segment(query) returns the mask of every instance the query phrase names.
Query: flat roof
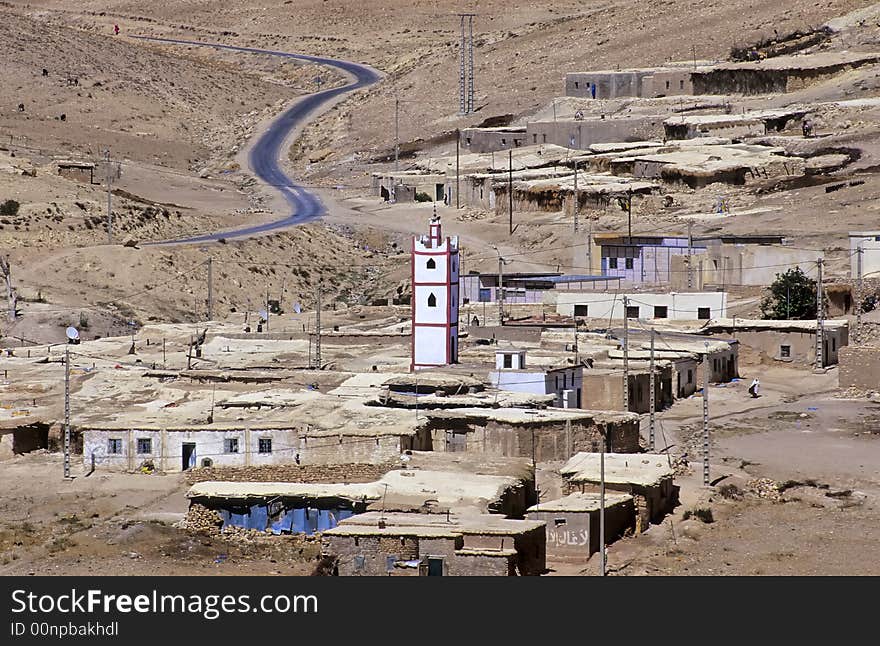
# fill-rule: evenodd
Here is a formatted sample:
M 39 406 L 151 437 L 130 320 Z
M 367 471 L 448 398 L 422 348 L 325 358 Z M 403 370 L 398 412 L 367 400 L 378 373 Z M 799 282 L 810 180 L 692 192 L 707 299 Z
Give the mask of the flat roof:
M 817 325 L 817 320 L 787 320 L 724 318 L 716 318 L 710 320 L 703 326 L 703 330 L 710 331 L 714 329 L 732 330 L 741 329 L 770 330 L 794 330 L 815 332 Z M 826 319 L 823 324 L 826 329 L 840 329 L 850 325 L 847 319 Z
M 588 492 L 576 492 L 567 496 L 557 499 L 539 503 L 528 508 L 526 512 L 590 512 L 599 511 L 601 506 L 600 494 Z M 605 508 L 625 503 L 632 500 L 632 496 L 628 494 L 605 492 Z
M 544 521 L 508 519 L 498 514 L 434 514 L 399 512 L 370 511 L 362 514 L 357 514 L 340 521 L 338 528 L 347 528 L 345 533 L 356 533 L 363 530 L 377 530 L 385 533 L 398 534 L 400 528 L 407 528 L 411 530 L 449 532 L 454 534 L 513 535 L 545 527 Z M 379 521 L 384 521 L 385 529 L 379 530 Z
M 669 462 L 669 456 L 660 454 L 636 454 L 604 453 L 604 475 L 606 483 L 617 484 L 632 484 L 640 486 L 658 486 L 662 479 L 674 477 L 674 471 Z M 570 459 L 560 470 L 560 474 L 573 482 L 600 482 L 600 471 L 601 453 L 579 452 Z
M 521 477 L 475 474 L 462 471 L 435 471 L 423 469 L 398 469 L 390 471 L 377 481 L 369 483 L 336 484 L 329 483 L 263 482 L 230 482 L 208 481 L 194 484 L 187 493 L 187 498 L 232 499 L 293 498 L 339 498 L 355 501 L 365 500 L 372 502 L 390 498 L 396 504 L 419 507 L 427 501 L 436 501 L 437 505 L 449 508 L 464 507 L 485 508 L 502 497 L 505 491 L 520 484 Z
M 502 408 L 496 409 L 470 408 L 424 411 L 427 417 L 437 419 L 476 419 L 501 422 L 512 424 L 525 424 L 545 422 L 559 422 L 583 420 L 602 422 L 622 422 L 636 420 L 640 418 L 636 413 L 604 411 L 578 410 L 557 408 L 531 409 Z M 585 377 L 589 372 L 584 371 Z M 588 371 L 592 373 L 597 371 Z

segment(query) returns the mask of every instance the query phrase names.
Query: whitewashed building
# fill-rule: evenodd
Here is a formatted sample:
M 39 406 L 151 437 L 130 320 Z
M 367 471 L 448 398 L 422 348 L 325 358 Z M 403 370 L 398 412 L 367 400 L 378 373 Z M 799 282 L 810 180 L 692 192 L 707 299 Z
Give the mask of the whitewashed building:
M 412 349 L 411 370 L 416 370 L 458 363 L 459 260 L 458 237 L 443 237 L 439 217 L 435 215 L 430 222 L 428 236 L 414 237 L 411 257 L 413 294 L 412 301 Z
M 556 301 L 557 311 L 560 315 L 567 316 L 620 320 L 626 318 L 693 320 L 723 318 L 727 317 L 727 294 L 723 292 L 644 293 L 640 292 L 622 293 L 596 293 L 573 292 L 552 294 Z M 624 306 L 624 298 L 628 298 L 628 304 Z

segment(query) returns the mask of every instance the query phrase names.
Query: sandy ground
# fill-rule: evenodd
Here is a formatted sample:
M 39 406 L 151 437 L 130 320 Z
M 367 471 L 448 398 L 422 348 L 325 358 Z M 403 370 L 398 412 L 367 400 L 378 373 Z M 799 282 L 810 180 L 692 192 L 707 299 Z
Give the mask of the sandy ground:
M 478 112 L 457 117 L 457 3 L 386 0 L 359 5 L 332 0 L 258 6 L 252 2 L 163 0 L 145 5 L 127 0 L 86 0 L 75 7 L 57 0 L 32 0 L 0 6 L 0 41 L 16 52 L 0 72 L 8 97 L 0 112 L 0 198 L 21 201 L 20 215 L 0 218 L 0 246 L 10 255 L 25 317 L 3 330 L 5 345 L 60 342 L 67 324 L 82 328 L 86 338 L 119 334 L 152 321 L 195 322 L 207 318 L 207 259 L 212 258 L 216 317 L 236 316 L 262 308 L 267 292 L 287 309 L 314 303 L 319 284 L 326 302 L 363 303 L 407 292 L 409 237 L 424 230 L 432 205 L 389 206 L 365 195 L 370 171 L 389 166 L 395 96 L 401 98 L 400 121 L 404 168 L 413 155 L 453 153 L 448 133 L 494 116 L 516 121 L 547 107 L 560 92 L 565 71 L 661 64 L 667 60 L 723 58 L 734 45 L 821 22 L 867 3 L 850 0 L 728 3 L 673 0 L 660 6 L 624 0 L 575 4 L 480 2 L 475 26 Z M 694 436 L 703 412 L 700 397 L 681 402 L 661 415 L 663 438 L 675 454 L 688 445 L 693 472 L 682 477 L 682 504 L 665 523 L 610 548 L 610 566 L 614 573 L 876 573 L 876 544 L 867 539 L 878 518 L 878 444 L 873 403 L 835 399 L 836 375 L 761 367 L 762 398 L 747 398 L 744 383 L 711 389 L 713 477 L 742 488 L 753 476 L 806 483 L 789 487 L 782 502 L 728 498 L 702 489 Z M 0 573 L 145 573 L 308 572 L 312 564 L 308 545 L 273 556 L 187 537 L 161 524 L 184 509 L 181 483 L 171 476 L 95 475 L 62 482 L 58 456 L 37 454 L 2 464 L 0 501 L 11 518 L 0 530 Z M 672 190 L 675 208 L 664 212 L 651 200 L 637 206 L 634 221 L 637 230 L 683 232 L 682 215 L 708 212 L 719 195 L 733 205 L 730 218 L 699 223 L 694 233 L 783 233 L 826 257 L 830 276 L 847 275 L 846 231 L 875 226 L 878 182 L 877 104 L 838 106 L 827 102 L 878 95 L 878 72 L 867 67 L 789 95 L 742 100 L 743 108 L 806 102 L 816 108 L 817 148 L 858 148 L 859 160 L 830 180 L 865 180 L 830 194 L 820 185 L 711 186 L 699 191 Z M 325 221 L 263 238 L 204 246 L 148 247 L 142 243 L 274 218 L 272 198 L 239 165 L 243 149 L 262 124 L 303 93 L 341 81 L 325 69 L 203 49 L 154 45 L 129 38 L 136 34 L 172 36 L 334 56 L 367 62 L 387 73 L 386 81 L 334 107 L 290 150 L 288 166 L 320 186 L 329 211 Z M 577 268 L 569 219 L 561 214 L 518 215 L 512 236 L 505 216 L 439 207 L 448 233 L 462 236 L 464 270 L 494 271 L 499 253 L 514 260 L 505 271 L 547 271 Z M 116 244 L 106 244 L 105 188 L 56 177 L 51 161 L 61 158 L 98 161 L 98 183 L 107 171 L 99 162 L 108 147 L 119 174 L 113 179 Z M 836 48 L 877 49 L 878 28 L 870 22 L 836 42 Z M 615 211 L 591 214 L 597 230 L 624 228 L 624 217 Z M 682 520 L 686 511 L 709 506 L 716 521 Z M 22 516 L 21 481 L 29 482 L 26 501 L 31 518 Z M 583 567 L 554 564 L 556 573 L 578 573 Z

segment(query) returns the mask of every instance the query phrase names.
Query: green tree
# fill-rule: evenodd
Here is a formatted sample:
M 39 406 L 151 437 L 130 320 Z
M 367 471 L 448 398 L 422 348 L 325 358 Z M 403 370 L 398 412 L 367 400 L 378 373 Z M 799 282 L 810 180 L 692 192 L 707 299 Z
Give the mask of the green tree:
M 815 319 L 817 314 L 816 299 L 816 281 L 804 274 L 800 268 L 796 267 L 776 276 L 776 278 L 769 288 L 769 294 L 762 300 L 761 307 L 762 314 L 765 319 Z

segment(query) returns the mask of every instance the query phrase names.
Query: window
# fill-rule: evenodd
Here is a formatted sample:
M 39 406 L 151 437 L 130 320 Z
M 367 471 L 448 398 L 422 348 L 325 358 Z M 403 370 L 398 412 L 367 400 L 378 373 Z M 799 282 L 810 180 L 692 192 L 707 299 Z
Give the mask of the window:
M 574 316 L 579 317 L 588 317 L 588 305 L 580 304 L 575 304 L 574 307 Z
M 578 89 L 579 87 L 579 83 L 580 82 L 576 81 L 574 83 L 575 88 Z
M 151 438 L 137 438 L 136 450 L 138 454 L 148 454 L 152 453 L 151 446 L 152 448 L 152 442 Z
M 684 90 L 684 80 L 681 80 L 679 81 L 680 85 L 680 89 Z
M 506 145 L 507 141 L 506 143 L 506 138 L 502 138 L 501 141 L 502 145 Z
M 260 438 L 258 441 L 258 453 L 263 454 L 272 454 L 272 438 Z
M 832 352 L 836 351 L 836 340 L 837 339 L 833 338 L 831 340 L 831 348 Z
M 640 310 L 639 306 L 626 306 L 626 318 L 639 318 L 640 314 Z
M 625 259 L 625 268 L 628 269 L 633 269 L 633 258 L 629 257 Z
M 668 306 L 654 306 L 654 319 L 664 319 L 668 317 Z
M 693 370 L 689 369 L 687 375 L 687 383 L 689 384 L 693 383 Z
M 666 83 L 666 89 L 668 90 L 670 87 L 670 81 L 667 80 Z
M 427 261 L 426 266 L 427 269 L 435 269 L 436 267 L 436 263 L 434 259 L 430 257 Z
M 107 450 L 108 454 L 122 454 L 122 440 L 120 439 L 112 438 L 108 440 L 108 446 Z
M 791 358 L 791 349 L 790 345 L 780 345 L 780 358 Z
M 614 258 L 608 258 L 608 263 L 609 269 L 617 269 L 618 267 L 618 260 L 615 256 Z
M 467 137 L 466 139 L 468 147 L 469 146 L 471 145 L 471 137 Z
M 224 453 L 238 453 L 239 448 L 238 445 L 238 438 L 228 438 L 224 440 Z
M 427 303 L 428 307 L 436 307 L 437 305 L 437 300 L 436 296 L 432 293 L 428 295 Z
M 706 307 L 698 307 L 698 319 L 706 319 L 706 320 L 710 319 L 710 308 Z
M 567 389 L 568 384 L 567 383 L 567 373 L 563 373 L 563 389 Z
M 542 139 L 543 143 L 546 143 L 547 141 L 547 136 L 546 134 L 542 134 Z
M 503 357 L 503 367 L 506 368 L 512 368 L 512 355 L 510 354 L 504 354 Z
M 537 144 L 537 133 L 533 133 L 533 143 Z

